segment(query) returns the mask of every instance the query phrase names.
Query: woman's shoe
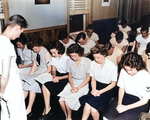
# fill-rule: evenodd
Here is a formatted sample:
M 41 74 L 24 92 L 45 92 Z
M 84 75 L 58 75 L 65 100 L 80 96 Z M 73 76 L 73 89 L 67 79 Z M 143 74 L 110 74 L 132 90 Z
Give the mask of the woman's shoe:
M 44 120 L 44 115 L 40 115 L 42 116 L 37 120 Z
M 33 115 L 32 110 L 31 112 L 27 114 L 27 117 L 31 117 Z
M 43 116 L 44 119 L 42 120 L 48 120 L 49 116 L 53 114 L 52 108 L 48 113 Z

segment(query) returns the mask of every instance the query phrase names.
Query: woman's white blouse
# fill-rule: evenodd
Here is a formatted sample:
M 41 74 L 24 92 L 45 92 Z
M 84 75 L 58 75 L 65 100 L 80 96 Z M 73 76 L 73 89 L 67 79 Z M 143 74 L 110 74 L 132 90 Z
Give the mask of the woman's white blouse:
M 124 69 L 122 69 L 120 75 L 119 80 L 117 85 L 121 88 L 124 88 L 126 93 L 129 94 L 139 97 L 139 99 L 146 98 L 146 99 L 150 99 L 150 75 L 147 71 L 143 70 L 138 71 L 135 75 L 132 76 L 127 73 Z
M 65 53 L 61 56 L 60 60 L 58 57 L 52 57 L 51 61 L 51 65 L 55 67 L 58 72 L 62 73 L 66 73 L 67 71 L 67 66 L 66 68 L 67 61 L 69 58 L 70 57 L 65 54 L 67 53 Z
M 111 61 L 106 58 L 105 63 L 101 69 L 100 64 L 96 63 L 98 62 L 93 61 L 91 62 L 90 69 L 90 76 L 95 78 L 95 80 L 101 83 L 108 84 L 112 82 L 110 81 L 117 81 L 117 68 L 115 64 Z
M 32 63 L 33 61 L 32 62 L 33 56 L 33 51 L 27 48 L 26 44 L 24 50 L 20 49 L 22 48 L 17 48 L 18 57 L 19 55 L 21 59 L 24 63 L 24 65 L 27 65 Z
M 78 86 L 85 80 L 87 76 L 86 77 L 87 73 L 91 72 L 90 71 L 90 66 L 91 60 L 85 57 L 81 57 L 81 61 L 78 67 L 76 66 L 75 62 L 71 59 L 70 58 L 67 62 L 67 72 L 70 73 L 71 73 L 74 83 L 74 86 Z

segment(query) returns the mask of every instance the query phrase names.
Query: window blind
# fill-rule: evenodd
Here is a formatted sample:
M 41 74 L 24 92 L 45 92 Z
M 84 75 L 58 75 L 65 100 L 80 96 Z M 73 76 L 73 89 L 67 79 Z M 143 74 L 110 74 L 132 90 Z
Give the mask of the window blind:
M 69 0 L 69 14 L 72 15 L 86 14 L 90 13 L 90 1 L 92 0 Z

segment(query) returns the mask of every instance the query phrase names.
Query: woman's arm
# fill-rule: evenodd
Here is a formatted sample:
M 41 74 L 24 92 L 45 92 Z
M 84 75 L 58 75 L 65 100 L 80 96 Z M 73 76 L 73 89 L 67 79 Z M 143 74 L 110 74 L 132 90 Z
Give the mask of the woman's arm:
M 8 57 L 7 57 L 3 59 L 1 64 L 2 66 L 2 73 L 0 83 L 0 94 L 2 95 L 4 92 L 8 82 L 9 78 L 10 67 L 11 63 L 11 58 L 13 57 L 10 56 Z M 1 95 L 0 97 L 1 99 Z
M 33 74 L 36 70 L 37 66 L 35 62 L 34 62 L 29 74 L 29 75 Z
M 43 73 L 50 73 L 51 71 L 51 63 L 50 65 L 51 58 L 51 56 L 48 51 L 47 54 L 45 56 L 45 61 L 47 66 L 47 70 Z M 56 73 L 56 68 L 55 71 Z
M 47 70 L 43 73 L 50 73 L 51 71 L 51 65 L 47 65 Z
M 74 85 L 71 73 L 69 73 L 68 76 L 68 78 L 71 88 L 74 88 Z
M 139 100 L 139 101 L 132 104 L 126 105 L 118 105 L 117 108 L 116 108 L 119 113 L 121 113 L 131 109 L 139 107 L 144 105 L 147 104 L 149 99 L 141 99 L 143 100 Z
M 96 97 L 97 96 L 99 96 L 100 95 L 98 90 L 96 88 L 96 81 L 94 77 L 92 77 L 91 84 L 92 89 L 91 94 Z
M 117 93 L 119 93 L 118 98 L 118 105 L 121 105 L 122 103 L 123 97 L 125 92 L 124 88 L 119 88 L 119 92 Z
M 94 77 L 92 77 L 91 82 L 92 91 L 95 91 L 96 89 L 96 81 Z
M 65 76 L 59 76 L 58 79 L 59 80 L 67 79 L 68 77 L 68 75 L 63 75 Z
M 51 66 L 51 71 L 53 78 L 56 77 L 56 68 L 53 66 Z
M 102 94 L 110 90 L 115 87 L 117 82 L 113 81 L 112 80 L 111 84 L 104 88 L 100 90 L 99 89 L 100 94 Z
M 86 78 L 77 88 L 78 90 L 85 86 L 90 80 L 90 78 L 89 73 L 86 74 Z
M 67 79 L 68 77 L 68 75 L 60 76 L 56 76 L 56 68 L 53 66 L 52 65 L 52 70 L 53 82 L 59 82 L 59 80 Z
M 30 67 L 34 64 L 32 63 L 27 65 L 19 64 L 18 67 L 19 68 L 21 69 L 22 68 Z

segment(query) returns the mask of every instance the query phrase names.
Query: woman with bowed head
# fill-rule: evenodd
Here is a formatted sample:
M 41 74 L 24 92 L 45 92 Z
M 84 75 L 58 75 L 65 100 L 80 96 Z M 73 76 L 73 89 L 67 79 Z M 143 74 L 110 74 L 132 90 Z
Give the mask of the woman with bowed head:
M 143 61 L 141 56 L 135 53 L 127 53 L 122 57 L 121 64 L 122 69 L 120 73 L 119 79 L 117 85 L 119 86 L 119 90 L 118 97 L 114 99 L 108 108 L 104 115 L 105 116 L 105 120 L 139 120 L 138 116 L 139 116 L 141 112 L 148 112 L 148 101 L 150 98 L 150 75 L 145 69 L 145 64 Z
M 113 89 L 116 85 L 117 77 L 117 68 L 113 62 L 107 59 L 107 54 L 108 50 L 106 49 L 104 45 L 100 44 L 92 48 L 91 47 L 91 52 L 93 55 L 94 59 L 95 60 L 91 62 L 90 67 L 91 84 L 92 90 L 86 97 L 85 95 L 85 104 L 82 117 L 82 120 L 87 120 L 90 114 L 91 114 L 94 120 L 99 120 L 99 115 L 100 117 L 99 111 L 104 111 L 109 103 L 111 98 L 113 94 Z
M 60 96 L 59 102 L 61 106 L 62 110 L 63 110 L 67 120 L 71 120 L 71 111 L 73 110 L 77 111 L 80 107 L 81 106 L 79 100 L 80 97 L 87 94 L 89 90 L 88 81 L 89 83 L 90 78 L 89 73 L 91 60 L 85 57 L 83 57 L 84 53 L 84 48 L 77 44 L 73 44 L 69 46 L 67 50 L 67 53 L 71 59 L 68 59 L 67 64 L 67 71 L 69 74 L 69 78 L 68 76 L 69 82 L 65 87 L 63 90 L 58 96 Z
M 57 42 L 56 41 L 52 42 L 49 46 L 48 49 L 50 52 L 52 56 L 51 63 L 52 69 L 52 73 L 51 71 L 53 79 L 47 82 L 42 85 L 42 91 L 44 99 L 45 106 L 42 116 L 38 119 L 41 120 L 48 120 L 50 116 L 51 114 L 52 116 L 53 111 L 50 105 L 50 101 L 51 95 L 56 96 L 62 91 L 68 82 L 68 75 L 66 67 L 67 65 L 67 60 L 70 58 L 66 55 L 65 50 L 65 48 L 61 42 Z

